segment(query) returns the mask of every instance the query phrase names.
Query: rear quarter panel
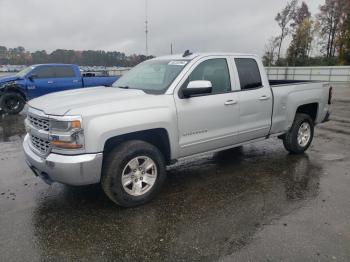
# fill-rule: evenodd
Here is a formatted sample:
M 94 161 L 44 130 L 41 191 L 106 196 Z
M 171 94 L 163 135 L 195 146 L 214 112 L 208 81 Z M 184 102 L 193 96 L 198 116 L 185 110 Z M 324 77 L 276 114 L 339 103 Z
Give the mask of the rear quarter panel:
M 290 129 L 294 120 L 296 112 L 299 106 L 313 103 L 317 103 L 318 107 L 317 114 L 315 122 L 316 124 L 322 122 L 329 108 L 327 101 L 328 97 L 329 83 L 305 83 L 301 84 L 289 85 L 272 86 L 272 89 L 274 97 L 274 107 L 272 119 L 272 125 L 270 133 L 273 134 L 284 132 Z

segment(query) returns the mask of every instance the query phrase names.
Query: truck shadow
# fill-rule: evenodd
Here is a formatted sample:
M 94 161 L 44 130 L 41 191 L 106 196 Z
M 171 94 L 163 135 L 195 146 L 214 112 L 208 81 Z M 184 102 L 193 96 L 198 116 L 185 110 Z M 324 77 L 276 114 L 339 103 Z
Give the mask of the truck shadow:
M 121 261 L 129 261 L 206 260 L 212 260 L 224 255 L 237 251 L 250 243 L 256 233 L 266 226 L 279 223 L 280 218 L 300 208 L 318 195 L 321 167 L 309 159 L 307 155 L 297 156 L 288 155 L 279 149 L 271 150 L 271 142 L 263 142 L 261 147 L 250 146 L 186 160 L 168 168 L 168 179 L 160 195 L 153 201 L 147 205 L 131 209 L 125 209 L 117 207 L 105 197 L 99 186 L 92 186 L 79 188 L 65 187 L 59 195 L 41 200 L 33 215 L 33 224 L 35 239 L 43 257 L 59 259 L 75 258 L 95 260 L 104 256 L 106 260 L 118 257 Z

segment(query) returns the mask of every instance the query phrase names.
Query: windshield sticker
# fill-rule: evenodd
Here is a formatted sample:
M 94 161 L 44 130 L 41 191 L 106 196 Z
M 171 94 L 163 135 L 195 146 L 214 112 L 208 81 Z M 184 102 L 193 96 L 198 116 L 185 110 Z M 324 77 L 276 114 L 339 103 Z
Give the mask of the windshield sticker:
M 176 60 L 178 61 L 174 60 L 176 61 L 171 61 L 167 64 L 169 65 L 184 66 L 189 62 L 187 61 L 182 61 Z

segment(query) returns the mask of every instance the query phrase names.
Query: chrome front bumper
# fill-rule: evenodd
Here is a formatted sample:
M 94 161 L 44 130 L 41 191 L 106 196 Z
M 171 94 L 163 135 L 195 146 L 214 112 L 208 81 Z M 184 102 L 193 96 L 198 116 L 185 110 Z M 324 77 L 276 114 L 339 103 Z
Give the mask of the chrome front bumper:
M 42 157 L 34 153 L 31 148 L 29 135 L 27 134 L 24 139 L 23 143 L 23 147 L 27 163 L 36 176 L 41 177 L 46 183 L 50 184 L 53 182 L 58 182 L 70 185 L 86 185 L 98 183 L 100 182 L 102 166 L 103 155 L 102 153 L 92 154 L 70 155 L 63 155 L 51 153 L 46 157 Z

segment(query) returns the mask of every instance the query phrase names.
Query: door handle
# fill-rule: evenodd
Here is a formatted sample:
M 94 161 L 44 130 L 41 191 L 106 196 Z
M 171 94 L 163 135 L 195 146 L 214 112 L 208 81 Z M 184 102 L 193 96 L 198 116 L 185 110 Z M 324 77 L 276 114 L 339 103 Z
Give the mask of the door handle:
M 265 100 L 269 100 L 271 98 L 268 96 L 264 95 L 260 97 L 259 100 L 261 101 Z
M 79 81 L 77 80 L 73 80 L 73 83 L 77 83 Z
M 225 102 L 224 105 L 229 106 L 227 105 L 232 105 L 237 104 L 237 101 L 235 100 L 229 100 Z
M 51 81 L 46 82 L 49 84 L 53 84 L 55 82 Z

